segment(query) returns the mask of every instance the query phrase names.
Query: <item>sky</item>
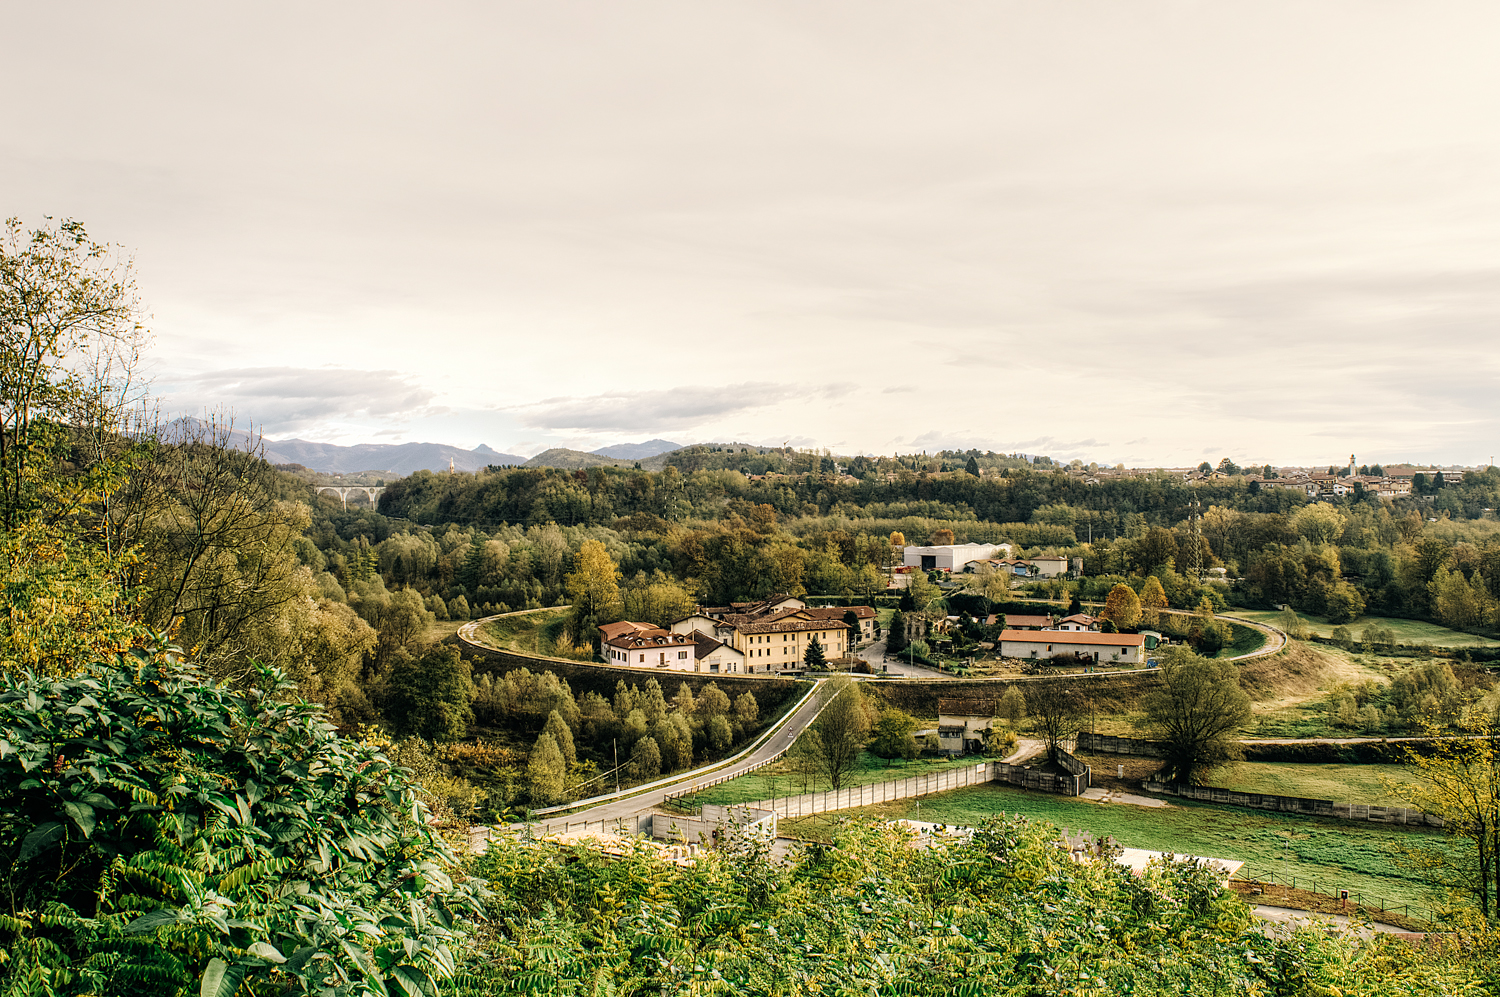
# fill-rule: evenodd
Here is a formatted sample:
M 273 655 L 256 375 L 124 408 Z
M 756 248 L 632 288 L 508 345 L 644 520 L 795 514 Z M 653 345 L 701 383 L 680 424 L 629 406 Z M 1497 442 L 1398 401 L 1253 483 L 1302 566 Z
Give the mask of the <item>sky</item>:
M 0 3 L 11 97 L 0 109 L 0 211 L 29 223 L 69 216 L 132 253 L 150 324 L 152 389 L 169 411 L 229 410 L 273 439 L 481 444 L 516 455 L 639 440 L 734 441 L 881 454 L 968 447 L 1139 466 L 1236 463 L 1488 462 L 1500 445 L 1500 7 L 1493 3 L 1293 2 L 783 2 L 187 3 Z

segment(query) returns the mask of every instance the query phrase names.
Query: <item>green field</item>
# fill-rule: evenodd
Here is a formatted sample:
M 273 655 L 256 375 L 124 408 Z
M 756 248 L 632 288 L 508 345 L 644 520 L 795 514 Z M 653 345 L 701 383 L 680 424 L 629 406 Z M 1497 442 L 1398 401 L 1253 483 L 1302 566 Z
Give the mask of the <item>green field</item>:
M 792 771 L 789 762 L 783 760 L 752 773 L 709 788 L 683 801 L 686 805 L 726 805 L 828 790 L 832 788 L 826 777 L 810 776 L 805 780 L 801 774 Z M 972 766 L 978 762 L 974 757 L 918 759 L 905 761 L 899 759 L 888 761 L 862 751 L 855 771 L 844 780 L 843 785 L 847 787 L 892 781 L 953 768 Z
M 1331 800 L 1336 803 L 1363 803 L 1385 806 L 1406 805 L 1386 790 L 1382 778 L 1397 782 L 1410 782 L 1410 775 L 1402 765 L 1309 764 L 1286 762 L 1238 762 L 1213 773 L 1209 781 L 1212 785 L 1238 791 Z
M 1231 629 L 1232 641 L 1230 645 L 1220 650 L 1215 657 L 1222 658 L 1236 657 L 1256 651 L 1265 645 L 1268 636 L 1262 631 L 1227 619 Z
M 1350 623 L 1344 625 L 1356 639 L 1366 626 L 1377 626 L 1393 630 L 1397 643 L 1409 645 L 1427 644 L 1432 646 L 1449 648 L 1500 647 L 1500 640 L 1461 632 L 1421 621 L 1373 616 L 1362 616 Z M 1310 631 L 1324 637 L 1330 637 L 1335 626 L 1324 618 L 1307 614 L 1298 614 Z M 1234 613 L 1251 620 L 1275 625 L 1281 614 L 1277 611 L 1265 611 L 1233 609 Z
M 1057 826 L 1115 838 L 1123 846 L 1245 861 L 1238 878 L 1294 878 L 1299 889 L 1315 885 L 1323 893 L 1346 888 L 1366 902 L 1390 908 L 1420 903 L 1421 885 L 1394 867 L 1386 849 L 1411 835 L 1431 837 L 1433 833 L 1359 822 L 1330 820 L 1177 801 L 1165 809 L 1096 803 L 993 784 L 889 804 L 781 822 L 782 834 L 824 837 L 832 820 L 859 814 L 889 819 L 903 817 L 972 826 L 994 813 L 1009 812 L 1046 820 Z
M 564 607 L 502 616 L 480 624 L 478 629 L 481 640 L 498 648 L 573 660 L 590 661 L 594 658 L 590 648 L 577 649 L 566 646 L 563 631 L 568 610 Z

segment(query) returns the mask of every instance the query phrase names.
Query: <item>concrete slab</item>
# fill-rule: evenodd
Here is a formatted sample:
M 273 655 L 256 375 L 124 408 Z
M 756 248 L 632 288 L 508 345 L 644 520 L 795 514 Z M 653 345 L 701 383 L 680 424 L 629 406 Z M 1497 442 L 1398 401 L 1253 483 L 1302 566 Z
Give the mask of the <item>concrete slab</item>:
M 1112 790 L 1096 787 L 1092 787 L 1083 791 L 1082 798 L 1099 803 L 1121 803 L 1136 806 L 1156 808 L 1172 807 L 1169 803 L 1160 799 L 1136 795 L 1116 790 Z

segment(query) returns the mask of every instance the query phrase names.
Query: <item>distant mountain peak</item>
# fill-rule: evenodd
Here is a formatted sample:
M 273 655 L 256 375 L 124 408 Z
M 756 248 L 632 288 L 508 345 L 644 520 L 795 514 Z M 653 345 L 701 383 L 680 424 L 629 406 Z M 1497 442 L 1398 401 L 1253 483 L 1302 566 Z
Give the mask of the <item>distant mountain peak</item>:
M 627 443 L 615 444 L 591 451 L 594 455 L 624 460 L 639 460 L 682 449 L 681 444 L 661 439 L 654 439 L 641 443 Z

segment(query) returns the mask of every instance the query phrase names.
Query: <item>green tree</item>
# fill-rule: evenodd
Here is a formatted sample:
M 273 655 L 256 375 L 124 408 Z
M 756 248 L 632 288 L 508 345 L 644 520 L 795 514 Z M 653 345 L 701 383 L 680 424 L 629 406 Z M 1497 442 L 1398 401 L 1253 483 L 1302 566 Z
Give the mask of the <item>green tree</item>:
M 1000 699 L 999 706 L 999 715 L 1005 719 L 1012 730 L 1018 730 L 1021 722 L 1028 715 L 1028 708 L 1025 696 L 1019 685 L 1011 685 Z
M 695 712 L 705 718 L 729 713 L 732 708 L 731 701 L 727 694 L 722 691 L 715 682 L 710 682 L 701 691 L 697 698 L 695 706 Z M 744 693 L 741 698 L 753 694 Z
M 877 756 L 889 760 L 897 758 L 914 759 L 920 751 L 913 735 L 918 726 L 914 718 L 899 709 L 890 708 L 879 711 L 869 743 L 869 751 Z
M 1464 737 L 1451 738 L 1447 729 L 1433 722 L 1424 725 L 1431 742 L 1420 750 L 1407 750 L 1406 770 L 1414 780 L 1388 783 L 1387 790 L 1421 811 L 1443 818 L 1445 833 L 1465 845 L 1464 853 L 1456 857 L 1451 850 L 1416 841 L 1403 843 L 1404 864 L 1418 868 L 1436 888 L 1438 903 L 1450 919 L 1459 920 L 1464 911 L 1477 909 L 1481 917 L 1492 924 L 1500 922 L 1500 748 L 1496 747 L 1494 720 L 1475 709 L 1458 726 Z
M 729 748 L 733 741 L 733 731 L 728 721 L 723 714 L 715 714 L 710 716 L 705 724 L 705 734 L 710 748 L 716 752 L 721 752 Z
M 662 754 L 654 738 L 647 736 L 636 741 L 632 748 L 629 763 L 632 774 L 637 778 L 648 781 L 660 776 L 662 765 Z
M 543 734 L 551 737 L 561 752 L 564 763 L 567 769 L 571 769 L 577 762 L 577 754 L 572 731 L 560 712 L 554 709 L 549 715 L 543 730 Z
M 419 658 L 404 654 L 392 665 L 388 680 L 387 715 L 400 735 L 421 737 L 433 741 L 453 741 L 464 738 L 473 720 L 472 702 L 474 694 L 471 665 L 461 659 L 457 648 L 436 644 Z
M 787 755 L 788 762 L 794 773 L 800 776 L 802 792 L 808 791 L 810 780 L 812 785 L 816 785 L 815 777 L 823 768 L 824 748 L 820 735 L 815 727 L 809 727 L 802 732 L 794 742 Z
M 1117 583 L 1108 593 L 1104 610 L 1100 616 L 1113 622 L 1120 631 L 1133 630 L 1138 624 L 1141 617 L 1141 603 L 1134 590 L 1124 583 Z
M 1345 623 L 1353 620 L 1363 613 L 1365 604 L 1358 590 L 1348 582 L 1341 579 L 1334 583 L 1328 592 L 1325 602 L 1325 611 L 1331 623 Z
M 840 789 L 857 766 L 859 756 L 870 730 L 868 710 L 860 685 L 846 678 L 826 680 L 828 700 L 814 725 L 822 746 L 821 762 L 823 771 L 834 790 Z
M 966 473 L 975 477 L 980 477 L 980 469 L 975 456 L 970 456 L 967 461 L 965 467 Z
M 898 608 L 890 618 L 886 640 L 886 653 L 894 655 L 899 654 L 907 648 L 909 642 L 906 631 L 907 627 L 905 614 Z
M 757 722 L 759 709 L 757 702 L 752 692 L 746 692 L 735 698 L 734 704 L 736 719 L 747 728 Z
M 810 671 L 826 671 L 828 667 L 827 660 L 822 645 L 815 633 L 810 639 L 804 654 L 804 664 Z
M 618 582 L 620 574 L 603 543 L 592 539 L 583 541 L 575 557 L 574 571 L 566 576 L 565 586 L 571 605 L 567 632 L 575 644 L 591 641 L 597 653 L 601 636 L 597 627 L 616 611 L 620 601 Z
M 851 657 L 855 648 L 862 639 L 862 632 L 858 614 L 851 608 L 845 611 L 842 618 L 846 631 L 846 646 Z
M 1233 663 L 1204 659 L 1183 647 L 1175 646 L 1166 650 L 1161 670 L 1161 682 L 1142 699 L 1146 720 L 1163 746 L 1164 778 L 1184 783 L 1197 783 L 1206 772 L 1238 755 L 1237 735 L 1251 717 L 1249 696 L 1241 689 L 1238 668 Z
M 533 802 L 542 806 L 549 806 L 564 800 L 566 764 L 561 749 L 552 735 L 544 731 L 534 744 L 528 758 L 527 771 L 530 796 Z

